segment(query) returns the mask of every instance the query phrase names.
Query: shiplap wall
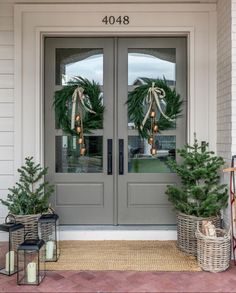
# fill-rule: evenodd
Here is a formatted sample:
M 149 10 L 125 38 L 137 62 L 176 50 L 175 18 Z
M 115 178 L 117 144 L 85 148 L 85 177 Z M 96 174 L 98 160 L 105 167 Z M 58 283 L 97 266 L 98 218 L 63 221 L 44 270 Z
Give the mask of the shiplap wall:
M 1 1 L 0 4 L 0 198 L 6 198 L 7 194 L 7 188 L 11 186 L 14 182 L 13 172 L 14 174 L 14 159 L 13 155 L 14 139 L 14 130 L 13 126 L 14 112 L 14 49 L 13 16 L 13 3 L 8 4 Z M 7 212 L 6 207 L 0 205 L 0 222 L 2 222 Z

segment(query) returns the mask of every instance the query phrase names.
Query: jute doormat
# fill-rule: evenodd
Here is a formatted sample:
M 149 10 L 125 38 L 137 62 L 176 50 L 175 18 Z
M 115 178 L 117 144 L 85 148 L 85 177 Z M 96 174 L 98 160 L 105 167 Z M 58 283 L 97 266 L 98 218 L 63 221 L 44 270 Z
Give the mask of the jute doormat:
M 49 262 L 45 265 L 47 270 L 94 270 L 98 271 L 107 270 L 114 270 L 125 271 L 129 270 L 136 271 L 201 271 L 197 264 L 196 257 L 188 256 L 178 250 L 176 246 L 176 241 L 113 241 L 60 241 L 60 257 L 58 262 Z

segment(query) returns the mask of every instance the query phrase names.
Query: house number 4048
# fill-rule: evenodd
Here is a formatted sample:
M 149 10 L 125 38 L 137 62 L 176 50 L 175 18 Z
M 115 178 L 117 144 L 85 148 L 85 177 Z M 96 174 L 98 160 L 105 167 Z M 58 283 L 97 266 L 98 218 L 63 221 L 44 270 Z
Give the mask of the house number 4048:
M 126 15 L 124 16 L 117 16 L 117 17 L 110 15 L 112 16 L 107 16 L 103 17 L 102 22 L 103 23 L 107 25 L 116 25 L 114 24 L 123 25 L 128 25 L 130 21 L 129 18 L 130 17 Z

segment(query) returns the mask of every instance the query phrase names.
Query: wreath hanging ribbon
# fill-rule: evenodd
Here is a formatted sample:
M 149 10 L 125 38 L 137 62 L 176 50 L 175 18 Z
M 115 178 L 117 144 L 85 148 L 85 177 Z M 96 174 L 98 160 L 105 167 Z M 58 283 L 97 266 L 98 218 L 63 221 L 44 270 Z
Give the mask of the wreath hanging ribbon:
M 83 114 L 83 110 L 88 112 L 91 113 L 96 114 L 96 112 L 92 110 L 93 109 L 87 107 L 84 102 L 85 99 L 84 90 L 82 87 L 78 86 L 74 91 L 72 97 L 72 106 L 71 123 L 71 129 L 73 130 L 75 127 L 75 119 L 76 109 L 77 99 L 78 101 L 78 108 L 81 115 Z
M 174 119 L 172 119 L 165 114 L 162 109 L 160 100 L 165 98 L 166 95 L 164 89 L 157 86 L 155 88 L 155 82 L 152 82 L 152 86 L 148 89 L 148 93 L 145 99 L 146 104 L 150 105 L 149 106 L 145 116 L 141 124 L 140 129 L 143 130 L 143 128 L 150 114 L 152 108 L 155 107 L 156 107 L 165 118 L 170 121 L 174 121 Z

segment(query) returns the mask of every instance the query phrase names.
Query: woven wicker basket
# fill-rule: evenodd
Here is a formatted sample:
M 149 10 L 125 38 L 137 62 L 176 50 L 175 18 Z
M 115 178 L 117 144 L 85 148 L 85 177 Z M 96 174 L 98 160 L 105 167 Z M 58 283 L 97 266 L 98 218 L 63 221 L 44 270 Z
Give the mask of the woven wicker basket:
M 188 254 L 192 255 L 197 256 L 197 240 L 195 234 L 195 233 L 197 229 L 197 222 L 202 220 L 206 220 L 211 221 L 216 226 L 214 227 L 220 228 L 220 217 L 211 217 L 205 218 L 187 215 L 182 213 L 178 213 L 177 216 L 177 239 L 178 237 L 177 245 L 180 250 Z
M 231 255 L 231 237 L 230 232 L 222 229 L 216 229 L 216 233 L 217 237 L 210 237 L 203 234 L 200 229 L 198 224 L 196 233 L 197 243 L 197 258 L 199 266 L 205 271 L 214 272 L 218 272 L 225 271 L 229 267 Z
M 36 239 L 38 236 L 38 220 L 41 215 L 42 214 L 33 214 L 31 215 L 14 215 L 15 219 L 16 219 L 16 223 L 22 223 L 25 227 L 25 236 L 27 233 L 27 239 Z

